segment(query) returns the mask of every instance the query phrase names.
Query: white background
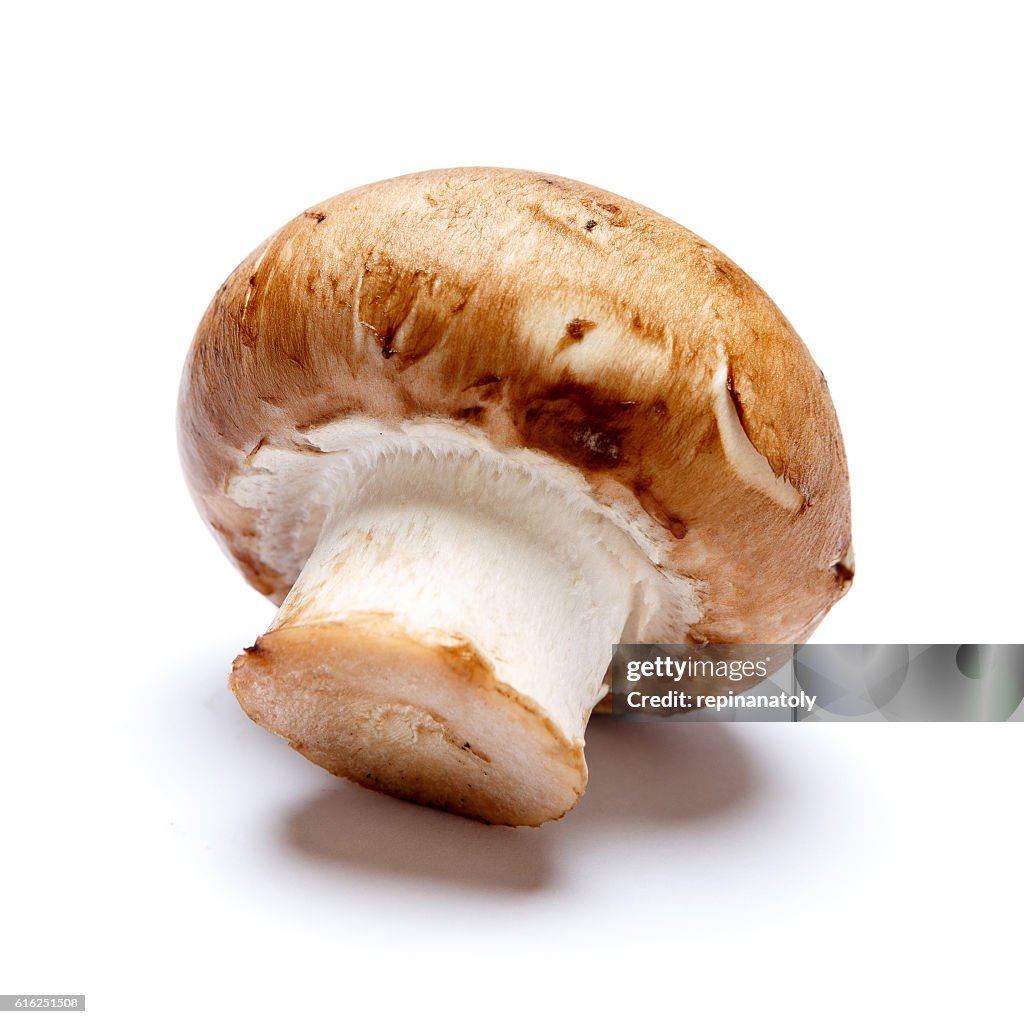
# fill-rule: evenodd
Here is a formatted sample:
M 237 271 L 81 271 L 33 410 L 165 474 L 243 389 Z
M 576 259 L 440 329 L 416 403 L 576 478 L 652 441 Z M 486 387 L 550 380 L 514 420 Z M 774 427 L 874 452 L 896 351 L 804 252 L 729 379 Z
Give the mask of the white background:
M 830 642 L 1022 641 L 1020 472 L 1022 205 L 1020 36 L 1009 4 L 911 5 L 561 4 L 20 5 L 6 9 L 0 65 L 3 89 L 4 633 L 0 845 L 0 992 L 87 992 L 92 1020 L 193 1020 L 634 1017 L 1020 1020 L 1022 736 L 1017 726 L 594 726 L 588 737 L 592 787 L 571 817 L 538 830 L 492 829 L 367 793 L 332 779 L 246 720 L 224 685 L 231 658 L 267 625 L 273 610 L 227 565 L 191 507 L 177 465 L 173 428 L 177 379 L 194 326 L 222 278 L 263 238 L 307 205 L 364 182 L 424 168 L 469 164 L 528 167 L 587 180 L 656 208 L 708 238 L 756 277 L 795 324 L 829 379 L 851 459 L 858 580 L 815 637 Z

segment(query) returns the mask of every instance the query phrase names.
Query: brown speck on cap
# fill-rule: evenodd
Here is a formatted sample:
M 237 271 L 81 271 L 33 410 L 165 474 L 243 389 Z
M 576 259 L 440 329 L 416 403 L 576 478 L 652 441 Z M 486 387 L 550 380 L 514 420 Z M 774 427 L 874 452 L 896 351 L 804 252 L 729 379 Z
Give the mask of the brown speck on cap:
M 598 325 L 593 321 L 580 318 L 575 318 L 566 324 L 565 333 L 560 342 L 557 351 L 561 351 L 583 340 L 587 333 L 593 330 Z
M 586 333 L 596 327 L 596 323 L 585 319 L 575 318 L 567 324 L 566 329 L 567 336 L 575 341 L 582 340 Z
M 853 580 L 854 574 L 852 568 L 839 560 L 830 567 L 842 584 L 846 584 Z

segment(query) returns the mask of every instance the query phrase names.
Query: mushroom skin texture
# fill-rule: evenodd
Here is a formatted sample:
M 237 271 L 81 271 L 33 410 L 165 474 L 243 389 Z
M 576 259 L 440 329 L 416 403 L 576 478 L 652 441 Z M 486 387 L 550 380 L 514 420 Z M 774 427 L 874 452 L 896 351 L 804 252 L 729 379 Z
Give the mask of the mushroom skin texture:
M 517 170 L 462 168 L 413 174 L 356 189 L 307 209 L 255 250 L 223 283 L 201 322 L 185 366 L 179 401 L 179 442 L 186 478 L 201 515 L 250 584 L 281 606 L 269 630 L 235 662 L 230 683 L 245 712 L 311 760 L 364 786 L 494 823 L 535 825 L 563 816 L 586 788 L 583 730 L 605 692 L 613 643 L 802 643 L 853 581 L 849 486 L 841 435 L 825 379 L 788 321 L 760 288 L 719 251 L 674 222 L 622 197 L 566 178 Z

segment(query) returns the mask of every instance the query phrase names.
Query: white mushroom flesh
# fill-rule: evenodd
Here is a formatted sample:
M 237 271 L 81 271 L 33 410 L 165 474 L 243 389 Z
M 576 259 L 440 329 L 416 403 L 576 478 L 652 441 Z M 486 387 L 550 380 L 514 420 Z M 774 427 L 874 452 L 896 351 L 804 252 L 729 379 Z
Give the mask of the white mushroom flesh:
M 270 629 L 386 615 L 403 634 L 430 646 L 468 645 L 491 666 L 496 678 L 539 706 L 568 739 L 580 739 L 591 711 L 605 692 L 604 679 L 614 644 L 641 635 L 673 635 L 701 618 L 694 582 L 666 569 L 665 539 L 652 535 L 648 516 L 595 499 L 582 473 L 549 456 L 521 449 L 499 451 L 475 429 L 434 419 L 406 422 L 396 429 L 367 418 L 350 417 L 281 444 L 269 439 L 250 454 L 245 471 L 230 481 L 228 493 L 238 504 L 259 510 L 266 562 L 292 566 L 297 578 Z

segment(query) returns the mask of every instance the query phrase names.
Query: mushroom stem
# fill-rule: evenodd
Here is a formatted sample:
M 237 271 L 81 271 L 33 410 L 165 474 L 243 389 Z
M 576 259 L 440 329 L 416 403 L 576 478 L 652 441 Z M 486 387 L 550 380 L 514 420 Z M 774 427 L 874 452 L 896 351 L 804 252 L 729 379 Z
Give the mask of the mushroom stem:
M 267 634 L 237 663 L 233 684 L 246 711 L 330 770 L 402 795 L 493 819 L 494 809 L 467 802 L 465 787 L 477 787 L 479 796 L 518 793 L 533 808 L 508 811 L 504 817 L 546 820 L 561 815 L 573 805 L 586 779 L 581 753 L 585 724 L 601 695 L 613 645 L 620 640 L 633 606 L 640 555 L 630 538 L 599 511 L 574 482 L 552 477 L 537 467 L 480 452 L 421 449 L 388 453 L 338 489 L 344 496 L 327 515 L 317 544 Z M 283 686 L 304 691 L 303 699 L 265 700 Z M 295 707 L 317 710 L 306 722 Z M 402 743 L 388 741 L 396 729 L 406 735 Z M 536 771 L 553 775 L 547 781 L 528 778 Z
M 468 460 L 421 458 L 411 473 L 401 458 L 379 465 L 356 508 L 346 507 L 329 515 L 317 545 L 274 622 L 273 629 L 378 616 L 391 618 L 395 630 L 430 646 L 470 647 L 502 683 L 540 706 L 568 738 L 581 737 L 590 712 L 601 695 L 603 677 L 627 619 L 632 593 L 626 573 L 601 538 L 583 526 L 550 490 L 524 481 Z

